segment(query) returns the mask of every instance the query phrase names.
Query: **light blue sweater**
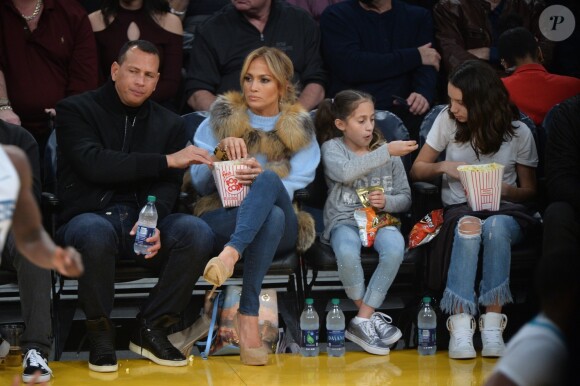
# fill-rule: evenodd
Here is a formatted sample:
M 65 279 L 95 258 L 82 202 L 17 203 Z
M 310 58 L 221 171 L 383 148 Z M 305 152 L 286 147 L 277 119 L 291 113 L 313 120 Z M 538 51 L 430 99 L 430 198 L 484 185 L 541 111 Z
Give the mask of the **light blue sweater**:
M 314 180 L 316 169 L 320 161 L 320 150 L 314 135 L 311 143 L 306 147 L 294 154 L 290 160 L 291 169 L 289 175 L 282 180 L 290 198 L 293 198 L 294 192 L 305 187 Z M 193 186 L 200 195 L 206 195 L 216 190 L 215 184 L 210 169 L 205 165 L 193 165 L 190 170 Z M 218 142 L 210 125 L 210 118 L 206 118 L 200 125 L 196 131 L 193 140 L 194 145 L 207 150 L 212 154 Z M 270 117 L 259 116 L 248 110 L 250 125 L 254 128 L 268 132 L 273 130 L 276 123 L 280 116 L 280 114 Z M 264 167 L 267 161 L 265 154 L 251 154 Z

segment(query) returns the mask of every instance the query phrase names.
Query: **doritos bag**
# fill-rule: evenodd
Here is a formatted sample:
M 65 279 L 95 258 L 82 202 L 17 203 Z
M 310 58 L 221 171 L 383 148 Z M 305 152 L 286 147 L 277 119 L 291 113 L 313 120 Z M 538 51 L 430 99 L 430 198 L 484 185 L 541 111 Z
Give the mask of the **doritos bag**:
M 411 249 L 429 242 L 438 234 L 443 223 L 443 209 L 438 209 L 432 211 L 426 215 L 417 223 L 413 227 L 410 233 L 408 249 Z

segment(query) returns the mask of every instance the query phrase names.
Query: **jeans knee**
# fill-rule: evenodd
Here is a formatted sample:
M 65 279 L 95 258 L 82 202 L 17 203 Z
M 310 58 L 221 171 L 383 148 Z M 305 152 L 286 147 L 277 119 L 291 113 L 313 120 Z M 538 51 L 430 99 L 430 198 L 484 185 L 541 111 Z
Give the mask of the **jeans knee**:
M 494 240 L 511 240 L 511 234 L 508 222 L 512 219 L 510 216 L 497 215 L 499 216 L 492 216 L 486 220 L 483 226 L 483 234 L 485 235 L 485 239 Z
M 104 250 L 111 247 L 116 248 L 117 240 L 117 234 L 112 224 L 101 216 L 89 213 L 77 216 L 68 222 L 64 237 L 66 245 L 71 245 L 82 251 L 97 251 Z
M 284 234 L 285 224 L 285 216 L 284 212 L 281 208 L 277 206 L 273 206 L 265 221 L 264 226 L 269 227 L 269 229 L 276 230 L 276 233 L 280 232 L 280 233 Z
M 479 218 L 472 216 L 463 216 L 459 221 L 457 227 L 457 232 L 460 237 L 467 238 L 475 238 L 480 236 L 482 232 L 482 222 Z
M 206 222 L 199 218 L 188 214 L 172 214 L 165 219 L 168 223 L 160 224 L 161 238 L 166 237 L 170 238 L 177 243 L 183 243 L 182 246 L 194 248 L 198 253 L 210 253 L 213 249 L 215 241 L 215 235 L 211 228 Z

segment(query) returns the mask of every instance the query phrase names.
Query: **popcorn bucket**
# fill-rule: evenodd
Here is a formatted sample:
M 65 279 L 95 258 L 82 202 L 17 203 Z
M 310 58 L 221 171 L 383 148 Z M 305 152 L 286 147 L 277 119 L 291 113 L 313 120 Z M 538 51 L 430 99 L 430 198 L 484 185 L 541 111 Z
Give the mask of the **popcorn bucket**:
M 472 210 L 477 211 L 485 210 L 494 211 L 499 210 L 501 198 L 501 190 L 503 178 L 504 166 L 497 163 L 489 163 L 491 164 L 471 165 L 463 165 L 456 168 L 459 172 L 461 182 L 464 188 L 468 203 Z
M 236 170 L 249 168 L 238 160 L 237 159 L 236 161 L 230 161 L 214 162 L 214 166 L 213 175 L 218 192 L 223 205 L 223 207 L 235 207 L 239 206 L 249 191 L 249 186 L 241 184 L 236 177 Z

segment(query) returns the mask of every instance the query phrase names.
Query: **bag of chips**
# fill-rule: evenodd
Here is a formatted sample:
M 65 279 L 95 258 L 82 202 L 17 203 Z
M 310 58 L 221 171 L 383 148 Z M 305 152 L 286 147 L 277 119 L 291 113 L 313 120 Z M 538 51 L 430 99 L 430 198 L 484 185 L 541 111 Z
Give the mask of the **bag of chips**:
M 429 242 L 438 234 L 443 223 L 443 209 L 438 209 L 432 211 L 426 215 L 417 223 L 413 227 L 410 233 L 408 249 L 411 249 Z
M 376 191 L 384 192 L 384 188 L 378 185 L 376 186 L 369 186 L 356 189 L 357 194 L 364 208 L 355 209 L 354 217 L 359 229 L 359 234 L 363 246 L 367 247 L 371 247 L 374 243 L 375 238 L 379 228 L 385 226 L 391 225 L 396 226 L 400 224 L 400 221 L 395 217 L 386 212 L 375 212 L 368 198 L 369 193 Z

